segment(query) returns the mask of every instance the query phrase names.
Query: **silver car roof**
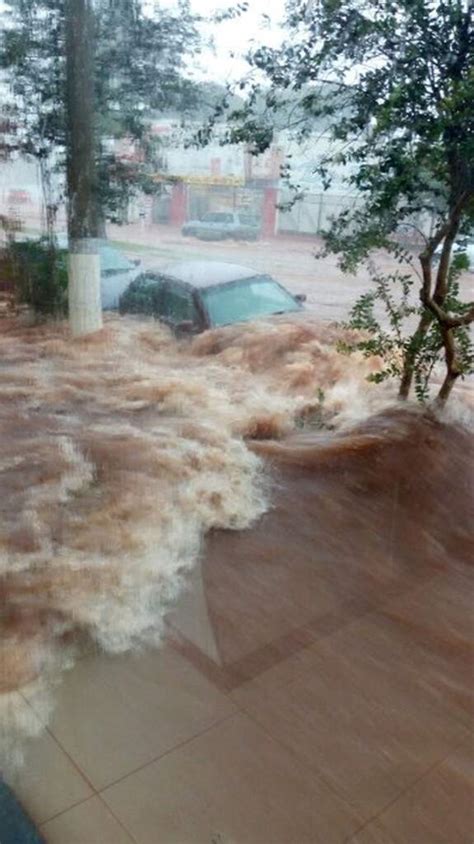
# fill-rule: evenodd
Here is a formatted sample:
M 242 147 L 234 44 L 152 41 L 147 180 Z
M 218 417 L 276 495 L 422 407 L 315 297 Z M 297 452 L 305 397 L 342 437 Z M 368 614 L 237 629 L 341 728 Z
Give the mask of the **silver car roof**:
M 228 283 L 248 278 L 254 278 L 263 274 L 254 269 L 231 263 L 206 261 L 185 261 L 167 265 L 156 270 L 160 274 L 183 282 L 197 288 L 204 288 L 215 285 Z

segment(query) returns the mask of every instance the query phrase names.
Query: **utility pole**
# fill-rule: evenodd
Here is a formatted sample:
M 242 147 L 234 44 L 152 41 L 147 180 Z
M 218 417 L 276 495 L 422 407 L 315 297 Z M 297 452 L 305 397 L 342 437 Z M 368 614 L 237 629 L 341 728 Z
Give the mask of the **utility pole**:
M 95 142 L 94 30 L 94 14 L 91 0 L 66 0 L 66 77 L 67 155 L 68 237 L 69 243 L 68 276 L 69 319 L 73 336 L 86 335 L 102 328 L 102 314 L 100 288 L 100 264 L 96 237 L 97 227 L 97 184 Z

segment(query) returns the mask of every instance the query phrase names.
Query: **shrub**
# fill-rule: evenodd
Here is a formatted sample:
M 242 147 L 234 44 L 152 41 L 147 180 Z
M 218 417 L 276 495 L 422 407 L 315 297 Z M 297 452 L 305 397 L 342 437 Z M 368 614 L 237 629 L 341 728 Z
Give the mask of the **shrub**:
M 18 302 L 30 306 L 38 316 L 64 316 L 67 312 L 67 280 L 66 251 L 58 249 L 53 242 L 46 239 L 35 241 L 17 241 L 11 240 L 5 248 L 2 258 L 2 267 Z

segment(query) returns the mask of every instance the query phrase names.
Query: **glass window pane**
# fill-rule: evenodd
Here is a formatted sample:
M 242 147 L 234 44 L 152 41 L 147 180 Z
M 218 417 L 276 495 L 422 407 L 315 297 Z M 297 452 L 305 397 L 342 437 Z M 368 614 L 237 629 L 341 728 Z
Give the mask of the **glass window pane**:
M 100 244 L 99 248 L 101 271 L 121 271 L 133 269 L 133 264 L 118 250 L 110 246 Z
M 249 279 L 233 284 L 208 289 L 203 291 L 203 298 L 208 311 L 211 324 L 217 326 L 282 312 L 286 312 L 299 310 L 300 306 L 291 295 L 270 278 L 261 280 Z
M 171 287 L 166 290 L 163 305 L 163 315 L 170 319 L 174 323 L 185 321 L 195 321 L 197 316 L 194 301 L 191 293 Z

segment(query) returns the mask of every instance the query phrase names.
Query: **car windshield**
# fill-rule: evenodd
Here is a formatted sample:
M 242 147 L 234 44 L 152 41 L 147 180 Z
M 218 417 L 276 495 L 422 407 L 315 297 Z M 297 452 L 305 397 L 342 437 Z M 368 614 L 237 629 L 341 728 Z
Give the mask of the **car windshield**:
M 128 270 L 132 268 L 133 264 L 121 253 L 116 249 L 108 245 L 100 244 L 99 249 L 101 268 L 102 271 L 113 271 Z
M 101 272 L 123 271 L 133 269 L 133 263 L 117 249 L 107 243 L 100 242 L 98 248 L 100 259 Z M 67 235 L 59 235 L 57 238 L 57 244 L 60 249 L 64 250 L 68 250 L 68 239 Z
M 300 306 L 290 294 L 269 277 L 247 279 L 226 285 L 213 287 L 203 291 L 203 299 L 208 312 L 211 325 L 215 327 L 282 312 L 286 312 L 299 310 Z
M 229 223 L 233 221 L 233 217 L 232 214 L 219 212 L 213 212 L 207 214 L 202 218 L 203 222 L 222 223 Z

